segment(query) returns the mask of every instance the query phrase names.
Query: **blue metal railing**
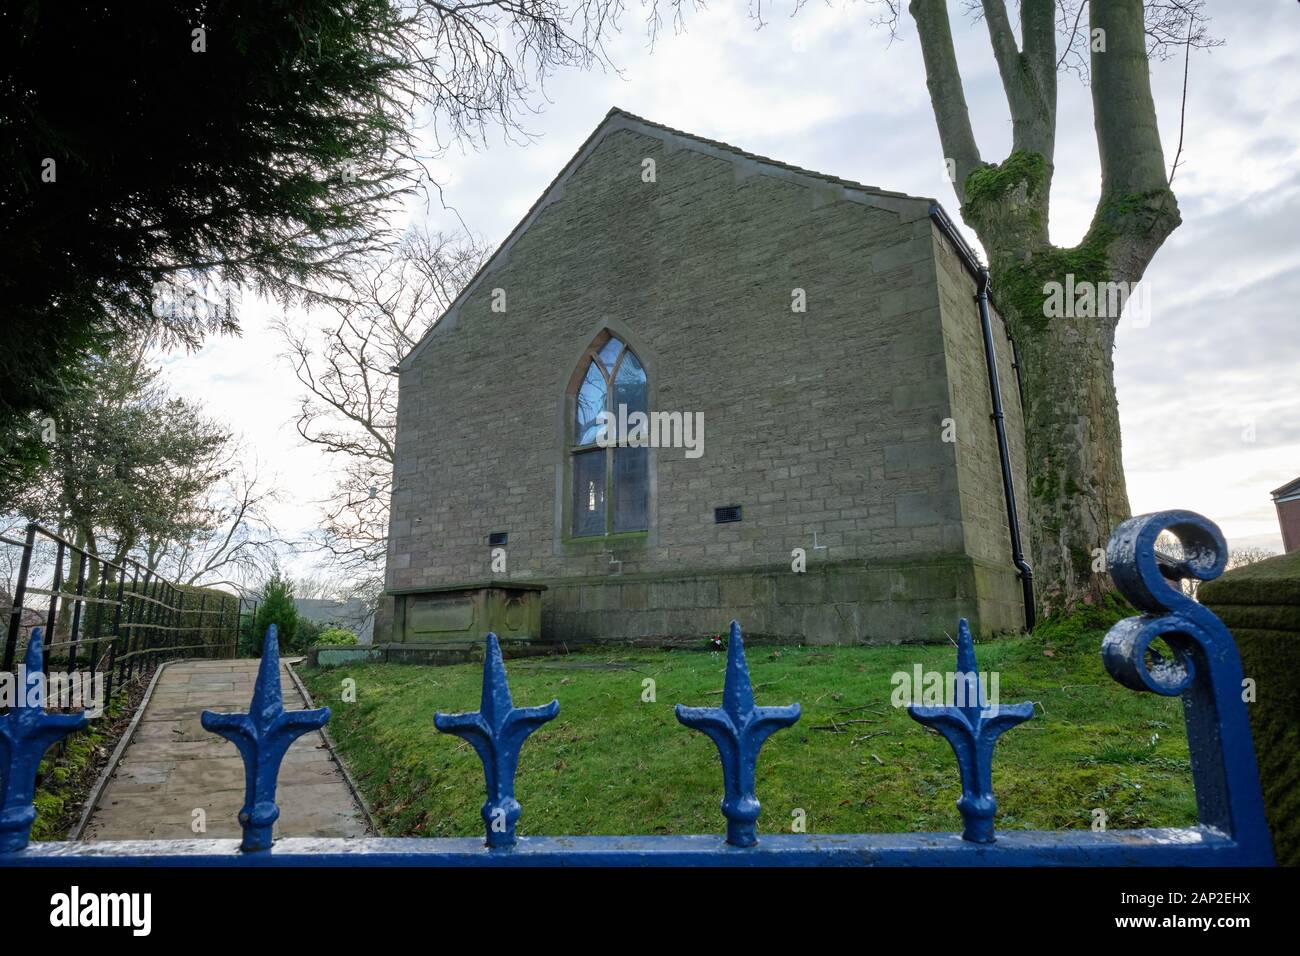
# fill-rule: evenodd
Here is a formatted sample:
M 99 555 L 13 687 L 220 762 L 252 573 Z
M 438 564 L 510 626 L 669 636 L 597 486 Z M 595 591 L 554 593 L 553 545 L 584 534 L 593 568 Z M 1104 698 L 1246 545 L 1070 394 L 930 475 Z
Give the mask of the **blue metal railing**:
M 32 781 L 43 750 L 82 718 L 17 708 L 0 717 L 0 767 L 4 780 L 0 819 L 0 865 L 21 866 L 543 866 L 1064 865 L 1259 866 L 1273 861 L 1242 688 L 1243 673 L 1233 638 L 1216 616 L 1175 587 L 1180 578 L 1215 579 L 1225 568 L 1228 547 L 1216 525 L 1191 511 L 1171 511 L 1131 518 L 1118 527 L 1108 547 L 1109 572 L 1118 588 L 1142 614 L 1114 625 L 1102 644 L 1103 661 L 1113 677 L 1128 688 L 1182 698 L 1200 823 L 1194 827 L 1100 831 L 995 831 L 991 768 L 995 740 L 1033 714 L 1031 704 L 989 707 L 980 689 L 958 706 L 911 706 L 912 718 L 941 732 L 953 747 L 961 775 L 963 833 L 859 834 L 837 835 L 788 834 L 757 836 L 756 763 L 765 738 L 799 720 L 799 706 L 755 707 L 739 626 L 733 622 L 722 707 L 676 709 L 679 722 L 707 734 L 718 747 L 724 781 L 726 836 L 516 837 L 515 826 L 522 810 L 513 793 L 518 754 L 530 732 L 557 715 L 560 704 L 515 708 L 496 637 L 489 636 L 480 710 L 469 714 L 434 715 L 437 730 L 467 738 L 483 762 L 487 795 L 482 811 L 486 838 L 283 839 L 272 842 L 276 781 L 281 759 L 294 738 L 327 722 L 329 710 L 284 712 L 280 692 L 277 640 L 267 640 L 249 714 L 203 714 L 203 726 L 235 742 L 246 764 L 247 787 L 240 819 L 245 838 L 236 840 L 130 841 L 95 843 L 27 843 L 33 819 Z M 964 620 L 959 628 L 958 669 L 979 689 L 973 642 Z M 1181 539 L 1184 557 L 1173 564 L 1156 556 L 1156 539 L 1166 529 Z M 28 647 L 28 670 L 40 666 L 40 640 Z M 1159 638 L 1173 653 L 1166 659 L 1151 645 Z

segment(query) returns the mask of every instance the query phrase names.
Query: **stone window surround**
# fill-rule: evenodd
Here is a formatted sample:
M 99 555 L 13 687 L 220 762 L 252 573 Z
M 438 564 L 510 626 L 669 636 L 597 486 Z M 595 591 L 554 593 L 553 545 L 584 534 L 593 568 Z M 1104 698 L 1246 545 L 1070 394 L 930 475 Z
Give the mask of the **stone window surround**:
M 646 530 L 608 533 L 604 535 L 575 536 L 572 532 L 572 456 L 576 411 L 576 396 L 589 362 L 611 335 L 617 337 L 635 354 L 647 377 L 646 401 L 648 410 L 656 407 L 658 386 L 657 363 L 653 353 L 639 337 L 620 321 L 607 318 L 595 324 L 584 338 L 582 345 L 573 347 L 574 358 L 556 391 L 561 397 L 558 402 L 553 446 L 555 466 L 554 553 L 558 555 L 574 555 L 610 553 L 611 557 L 644 552 L 654 547 L 656 540 L 658 489 L 656 448 L 647 448 L 647 481 Z

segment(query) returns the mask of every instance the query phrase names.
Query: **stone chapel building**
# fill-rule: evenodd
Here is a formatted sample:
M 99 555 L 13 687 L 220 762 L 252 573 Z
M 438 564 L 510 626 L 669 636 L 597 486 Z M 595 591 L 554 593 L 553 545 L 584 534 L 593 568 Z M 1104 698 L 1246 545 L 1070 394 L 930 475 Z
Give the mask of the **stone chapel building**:
M 615 109 L 606 117 L 467 288 L 402 362 L 385 600 L 376 625 L 376 643 L 437 641 L 470 627 L 472 596 L 485 585 L 543 586 L 539 632 L 516 635 L 546 641 L 704 636 L 723 632 L 734 616 L 749 634 L 821 644 L 945 639 L 964 615 L 979 633 L 1021 629 L 1027 614 L 1008 512 L 1008 488 L 1019 493 L 1018 522 L 1025 527 L 1023 424 L 1013 346 L 997 313 L 978 307 L 979 266 L 936 202 L 814 173 L 655 124 Z M 619 413 L 658 412 L 659 442 L 603 447 L 599 412 Z M 1006 454 L 1000 452 L 991 386 L 999 381 Z

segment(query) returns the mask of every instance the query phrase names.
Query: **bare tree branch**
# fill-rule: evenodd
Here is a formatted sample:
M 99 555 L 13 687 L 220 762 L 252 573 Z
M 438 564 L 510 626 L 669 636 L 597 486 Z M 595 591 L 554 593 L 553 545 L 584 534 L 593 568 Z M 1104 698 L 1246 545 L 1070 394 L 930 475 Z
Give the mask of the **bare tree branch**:
M 1148 0 L 1144 5 L 1144 31 L 1146 52 L 1150 59 L 1163 60 L 1189 48 L 1212 48 L 1222 45 L 1224 41 L 1210 34 L 1203 0 Z M 1086 82 L 1090 78 L 1090 48 L 1096 38 L 1089 29 L 1081 32 L 1079 28 L 1090 0 L 1057 0 L 1057 30 L 1065 39 L 1057 67 L 1075 73 Z
M 1171 186 L 1180 161 L 1184 141 L 1187 95 L 1189 79 L 1189 69 L 1191 45 L 1196 18 L 1194 13 L 1188 16 L 1188 32 L 1185 50 L 1184 74 L 1180 110 L 1179 139 L 1175 156 L 1171 166 L 1168 181 Z
M 1040 153 L 1051 163 L 1054 152 L 1056 97 L 1056 72 L 1053 65 L 1055 33 L 1053 0 L 1023 0 L 1021 5 L 1022 33 L 1025 38 L 1025 53 L 1021 53 L 1008 17 L 1004 0 L 982 0 L 982 10 L 1013 123 L 1013 149 Z
M 982 164 L 972 128 L 962 82 L 956 59 L 947 7 L 944 0 L 911 0 L 909 11 L 917 26 L 926 71 L 927 83 L 942 147 L 954 176 L 954 186 L 960 201 L 965 202 L 964 184 L 968 175 Z
M 358 583 L 380 581 L 386 549 L 398 396 L 395 367 L 449 306 L 486 260 L 487 251 L 482 244 L 466 236 L 418 231 L 408 235 L 395 254 L 362 262 L 349 274 L 346 292 L 334 295 L 326 309 L 333 321 L 308 333 L 282 319 L 276 324 L 287 348 L 285 354 L 304 389 L 295 425 L 302 439 L 340 461 L 335 491 L 323 505 L 321 529 L 310 543 L 328 557 L 337 571 L 356 576 Z
M 1104 36 L 1104 49 L 1094 48 L 1091 58 L 1092 92 L 1094 117 L 1103 187 L 1089 236 L 1106 240 L 1111 276 L 1117 281 L 1138 282 L 1156 249 L 1181 221 L 1173 193 L 1169 190 L 1150 82 L 1148 53 L 1142 43 L 1144 9 L 1141 0 L 1112 0 L 1090 4 L 1090 25 L 1094 35 Z

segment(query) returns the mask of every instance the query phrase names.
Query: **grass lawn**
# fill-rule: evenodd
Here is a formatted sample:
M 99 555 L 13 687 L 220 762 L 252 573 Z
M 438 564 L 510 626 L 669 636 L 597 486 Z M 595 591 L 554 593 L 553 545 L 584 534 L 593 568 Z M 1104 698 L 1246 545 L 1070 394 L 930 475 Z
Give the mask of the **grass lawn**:
M 726 655 L 697 651 L 618 651 L 506 662 L 516 706 L 532 706 L 560 699 L 560 716 L 530 736 L 522 751 L 517 782 L 521 834 L 721 833 L 721 771 L 714 746 L 707 738 L 676 723 L 674 704 L 718 706 Z M 1035 718 L 1007 732 L 997 745 L 993 774 L 1000 828 L 1065 829 L 1090 827 L 1093 807 L 1105 809 L 1108 828 L 1190 825 L 1197 819 L 1180 700 L 1124 690 L 1105 673 L 1098 650 L 1105 629 L 1096 613 L 1040 628 L 1034 635 L 976 644 L 981 669 L 1000 672 L 1001 702 L 1035 701 Z M 758 704 L 802 703 L 800 723 L 769 738 L 758 762 L 759 832 L 789 831 L 795 809 L 804 810 L 808 833 L 960 830 L 958 773 L 949 745 L 890 704 L 895 671 L 955 670 L 954 647 L 908 645 L 876 647 L 750 647 L 748 657 Z M 481 665 L 441 667 L 374 664 L 302 671 L 317 703 L 331 706 L 330 730 L 387 835 L 462 836 L 482 834 L 483 779 L 479 759 L 466 742 L 434 731 L 432 713 L 476 710 L 480 695 Z M 344 678 L 356 680 L 356 704 L 340 701 Z M 656 681 L 656 702 L 642 702 L 644 679 Z

